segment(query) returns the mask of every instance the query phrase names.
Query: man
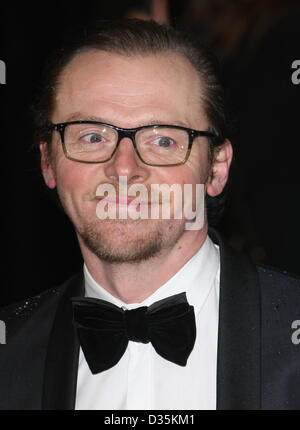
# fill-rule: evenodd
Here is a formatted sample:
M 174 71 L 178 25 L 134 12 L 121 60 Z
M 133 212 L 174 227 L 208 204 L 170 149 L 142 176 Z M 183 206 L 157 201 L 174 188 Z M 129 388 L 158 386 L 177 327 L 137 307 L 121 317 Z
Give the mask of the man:
M 178 33 L 152 22 L 127 21 L 104 24 L 81 41 L 65 49 L 50 64 L 43 89 L 36 107 L 36 120 L 43 176 L 48 187 L 57 190 L 60 201 L 74 226 L 84 260 L 84 271 L 62 285 L 24 302 L 3 310 L 0 316 L 7 326 L 6 344 L 1 346 L 0 366 L 1 372 L 0 408 L 5 409 L 284 409 L 299 408 L 300 350 L 292 329 L 300 314 L 300 281 L 253 265 L 247 258 L 232 251 L 215 231 L 208 231 L 207 215 L 203 212 L 203 222 L 194 228 L 201 206 L 197 208 L 197 184 L 204 184 L 205 195 L 211 199 L 221 194 L 227 181 L 232 155 L 232 147 L 227 139 L 221 87 L 210 56 Z M 182 191 L 183 201 L 170 194 L 169 201 L 161 196 L 153 200 L 152 185 L 175 185 Z M 130 192 L 123 194 L 125 183 L 141 196 L 136 205 Z M 194 218 L 185 212 L 177 216 L 184 205 L 192 204 Z M 170 217 L 163 217 L 163 207 L 168 202 Z M 150 216 L 156 207 L 159 216 Z

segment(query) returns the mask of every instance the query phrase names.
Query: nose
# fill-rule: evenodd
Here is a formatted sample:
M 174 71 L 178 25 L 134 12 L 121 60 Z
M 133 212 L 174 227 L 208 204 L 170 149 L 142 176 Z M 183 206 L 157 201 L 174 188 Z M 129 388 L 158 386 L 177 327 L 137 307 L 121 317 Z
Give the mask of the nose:
M 126 176 L 128 184 L 131 183 L 142 183 L 146 180 L 149 175 L 149 170 L 145 164 L 139 159 L 134 147 L 132 140 L 127 137 L 121 140 L 117 149 L 113 157 L 105 166 L 105 173 L 108 178 L 112 181 L 118 182 L 120 176 Z

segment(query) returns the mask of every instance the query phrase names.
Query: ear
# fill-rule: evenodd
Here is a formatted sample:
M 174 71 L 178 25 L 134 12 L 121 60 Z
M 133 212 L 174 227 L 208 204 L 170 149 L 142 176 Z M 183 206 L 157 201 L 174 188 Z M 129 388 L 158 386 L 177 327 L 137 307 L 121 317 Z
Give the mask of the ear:
M 41 168 L 45 183 L 46 183 L 48 187 L 52 189 L 56 187 L 56 182 L 54 170 L 52 164 L 51 156 L 49 152 L 49 148 L 48 146 L 49 144 L 45 142 L 41 142 L 40 144 L 41 160 Z
M 213 159 L 211 170 L 211 174 L 206 184 L 206 188 L 207 194 L 213 197 L 219 195 L 223 190 L 226 184 L 228 178 L 230 166 L 232 160 L 233 152 L 232 146 L 229 140 L 226 139 L 224 143 L 215 149 Z

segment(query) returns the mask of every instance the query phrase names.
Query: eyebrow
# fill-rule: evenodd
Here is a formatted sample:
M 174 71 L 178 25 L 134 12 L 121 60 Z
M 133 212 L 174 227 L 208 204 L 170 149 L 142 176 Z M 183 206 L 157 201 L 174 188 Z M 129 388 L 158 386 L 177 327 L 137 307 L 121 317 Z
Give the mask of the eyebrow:
M 115 125 L 103 118 L 95 116 L 85 115 L 84 115 L 80 113 L 75 113 L 68 117 L 67 118 L 64 122 L 79 121 L 94 121 L 103 123 L 108 124 Z M 169 124 L 165 121 L 154 119 L 150 119 L 152 120 L 141 122 L 143 123 L 139 123 L 134 127 L 132 128 L 141 127 L 147 125 L 160 125 Z M 172 121 L 172 125 L 176 125 L 186 127 L 190 126 L 189 125 L 181 121 Z
M 80 113 L 75 113 L 68 117 L 67 116 L 66 122 L 73 121 L 92 121 L 103 122 L 107 122 L 102 118 L 94 116 L 87 116 Z

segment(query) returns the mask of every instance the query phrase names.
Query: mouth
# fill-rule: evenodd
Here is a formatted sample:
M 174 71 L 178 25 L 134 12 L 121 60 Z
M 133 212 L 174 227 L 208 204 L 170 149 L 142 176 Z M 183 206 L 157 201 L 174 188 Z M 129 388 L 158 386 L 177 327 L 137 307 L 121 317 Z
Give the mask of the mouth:
M 147 206 L 160 205 L 160 203 L 156 201 L 151 201 L 147 200 L 143 201 L 139 200 L 138 197 L 119 197 L 113 198 L 109 197 L 96 196 L 95 198 L 98 202 L 103 200 L 107 203 L 113 205 L 124 206 L 128 206 L 133 202 L 135 202 L 136 206 Z

